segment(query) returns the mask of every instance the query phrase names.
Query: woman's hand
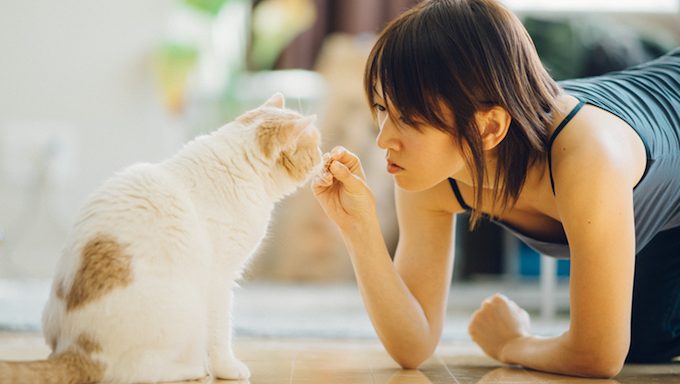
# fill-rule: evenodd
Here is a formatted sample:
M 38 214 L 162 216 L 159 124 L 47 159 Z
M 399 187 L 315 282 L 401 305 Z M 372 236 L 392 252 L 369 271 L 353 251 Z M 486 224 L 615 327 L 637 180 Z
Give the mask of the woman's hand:
M 375 215 L 375 200 L 373 195 L 366 183 L 364 173 L 359 158 L 354 154 L 343 147 L 336 147 L 330 153 L 324 154 L 324 168 L 321 173 L 312 184 L 312 189 L 315 196 L 328 216 L 344 231 L 352 226 L 362 222 L 368 216 Z
M 497 360 L 505 363 L 507 359 L 503 355 L 503 349 L 510 342 L 516 339 L 528 336 L 530 335 L 530 319 L 528 313 L 511 300 L 501 294 L 496 294 L 486 299 L 478 310 L 473 313 L 468 329 L 468 331 L 473 340 L 481 347 L 483 351 L 493 358 Z

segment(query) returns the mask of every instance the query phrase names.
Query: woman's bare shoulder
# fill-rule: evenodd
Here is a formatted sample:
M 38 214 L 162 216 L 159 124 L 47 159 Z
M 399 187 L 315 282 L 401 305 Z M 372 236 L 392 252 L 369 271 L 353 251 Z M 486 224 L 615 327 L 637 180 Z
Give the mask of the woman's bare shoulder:
M 646 164 L 646 155 L 644 145 L 635 131 L 626 123 L 614 115 L 594 106 L 586 105 L 562 131 L 555 139 L 551 148 L 552 164 L 552 173 L 556 183 L 560 177 L 572 172 L 559 172 L 565 167 L 570 168 L 578 174 L 584 174 L 584 169 L 599 170 L 603 172 L 613 171 L 617 169 L 624 170 L 630 177 L 630 183 L 633 187 L 642 177 Z

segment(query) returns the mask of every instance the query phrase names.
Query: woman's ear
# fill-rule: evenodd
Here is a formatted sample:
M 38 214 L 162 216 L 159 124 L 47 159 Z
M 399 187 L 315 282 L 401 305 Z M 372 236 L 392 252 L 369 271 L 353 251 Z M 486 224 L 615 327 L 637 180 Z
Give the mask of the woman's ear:
M 507 110 L 499 106 L 495 106 L 485 111 L 480 111 L 476 113 L 477 124 L 480 130 L 480 134 L 484 151 L 495 148 L 507 135 L 512 118 Z

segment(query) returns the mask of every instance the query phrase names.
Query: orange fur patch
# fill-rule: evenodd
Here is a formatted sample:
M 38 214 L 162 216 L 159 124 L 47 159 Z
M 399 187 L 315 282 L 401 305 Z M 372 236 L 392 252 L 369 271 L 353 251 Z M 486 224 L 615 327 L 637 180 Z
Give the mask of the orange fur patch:
M 132 280 L 131 257 L 125 253 L 125 248 L 109 235 L 100 234 L 86 244 L 82 251 L 80 268 L 77 272 L 70 290 L 66 297 L 67 311 L 78 308 L 99 298 L 116 288 L 121 288 L 130 284 Z
M 84 353 L 90 354 L 102 351 L 102 347 L 98 342 L 89 336 L 85 335 L 86 334 L 82 334 L 77 338 L 76 344 L 81 348 Z
M 257 142 L 260 149 L 266 158 L 271 158 L 272 154 L 277 146 L 278 146 L 275 140 L 277 137 L 277 131 L 276 127 L 264 125 L 259 127 L 256 132 L 257 136 Z
M 318 148 L 320 137 L 318 130 L 309 130 L 301 133 L 296 144 L 296 149 L 290 151 L 286 150 L 281 153 L 278 161 L 281 166 L 293 180 L 302 181 L 307 175 L 316 165 L 321 160 L 318 153 Z
M 101 346 L 88 336 L 81 335 L 75 344 L 64 352 L 50 357 L 46 360 L 15 362 L 0 362 L 0 383 L 42 383 L 46 384 L 81 383 L 89 383 L 98 382 L 103 379 L 105 368 L 103 364 L 93 360 L 90 354 L 101 351 Z
M 49 337 L 48 344 L 49 345 L 51 350 L 53 351 L 56 349 L 57 343 L 57 339 L 55 335 Z
M 105 368 L 103 364 L 95 362 L 88 356 L 81 353 L 69 351 L 56 357 L 55 360 L 63 366 L 70 367 L 77 367 L 79 374 L 77 375 L 87 381 L 84 382 L 99 382 L 103 377 Z
M 274 151 L 286 145 L 290 138 L 293 128 L 297 121 L 286 116 L 272 116 L 272 117 L 262 122 L 256 131 L 257 137 L 257 142 L 262 152 L 268 159 L 274 154 Z
M 63 300 L 65 299 L 65 294 L 63 284 L 64 284 L 62 279 L 60 281 L 56 283 L 55 290 L 55 294 L 58 299 Z
M 299 168 L 295 164 L 291 159 L 289 153 L 288 155 L 285 151 L 281 153 L 278 162 L 285 170 L 293 180 L 300 180 L 304 179 L 305 175 L 305 170 Z

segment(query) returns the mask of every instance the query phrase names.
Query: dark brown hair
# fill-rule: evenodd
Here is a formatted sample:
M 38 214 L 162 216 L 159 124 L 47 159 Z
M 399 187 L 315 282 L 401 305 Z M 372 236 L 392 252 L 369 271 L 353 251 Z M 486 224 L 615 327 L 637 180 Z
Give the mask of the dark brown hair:
M 519 20 L 498 2 L 493 0 L 425 0 L 389 23 L 380 35 L 369 56 L 365 71 L 364 85 L 369 105 L 375 105 L 375 87 L 378 81 L 382 86 L 382 96 L 388 110 L 396 111 L 407 121 L 418 120 L 450 134 L 461 149 L 472 173 L 476 193 L 473 204 L 472 221 L 473 227 L 480 216 L 483 189 L 485 156 L 480 133 L 474 118 L 476 112 L 498 105 L 508 111 L 512 118 L 508 134 L 496 149 L 498 164 L 495 176 L 494 205 L 499 202 L 502 209 L 515 203 L 524 184 L 529 166 L 545 158 L 548 144 L 548 127 L 552 120 L 555 98 L 561 90 L 541 64 L 531 39 Z M 453 114 L 453 122 L 447 119 L 442 104 Z

